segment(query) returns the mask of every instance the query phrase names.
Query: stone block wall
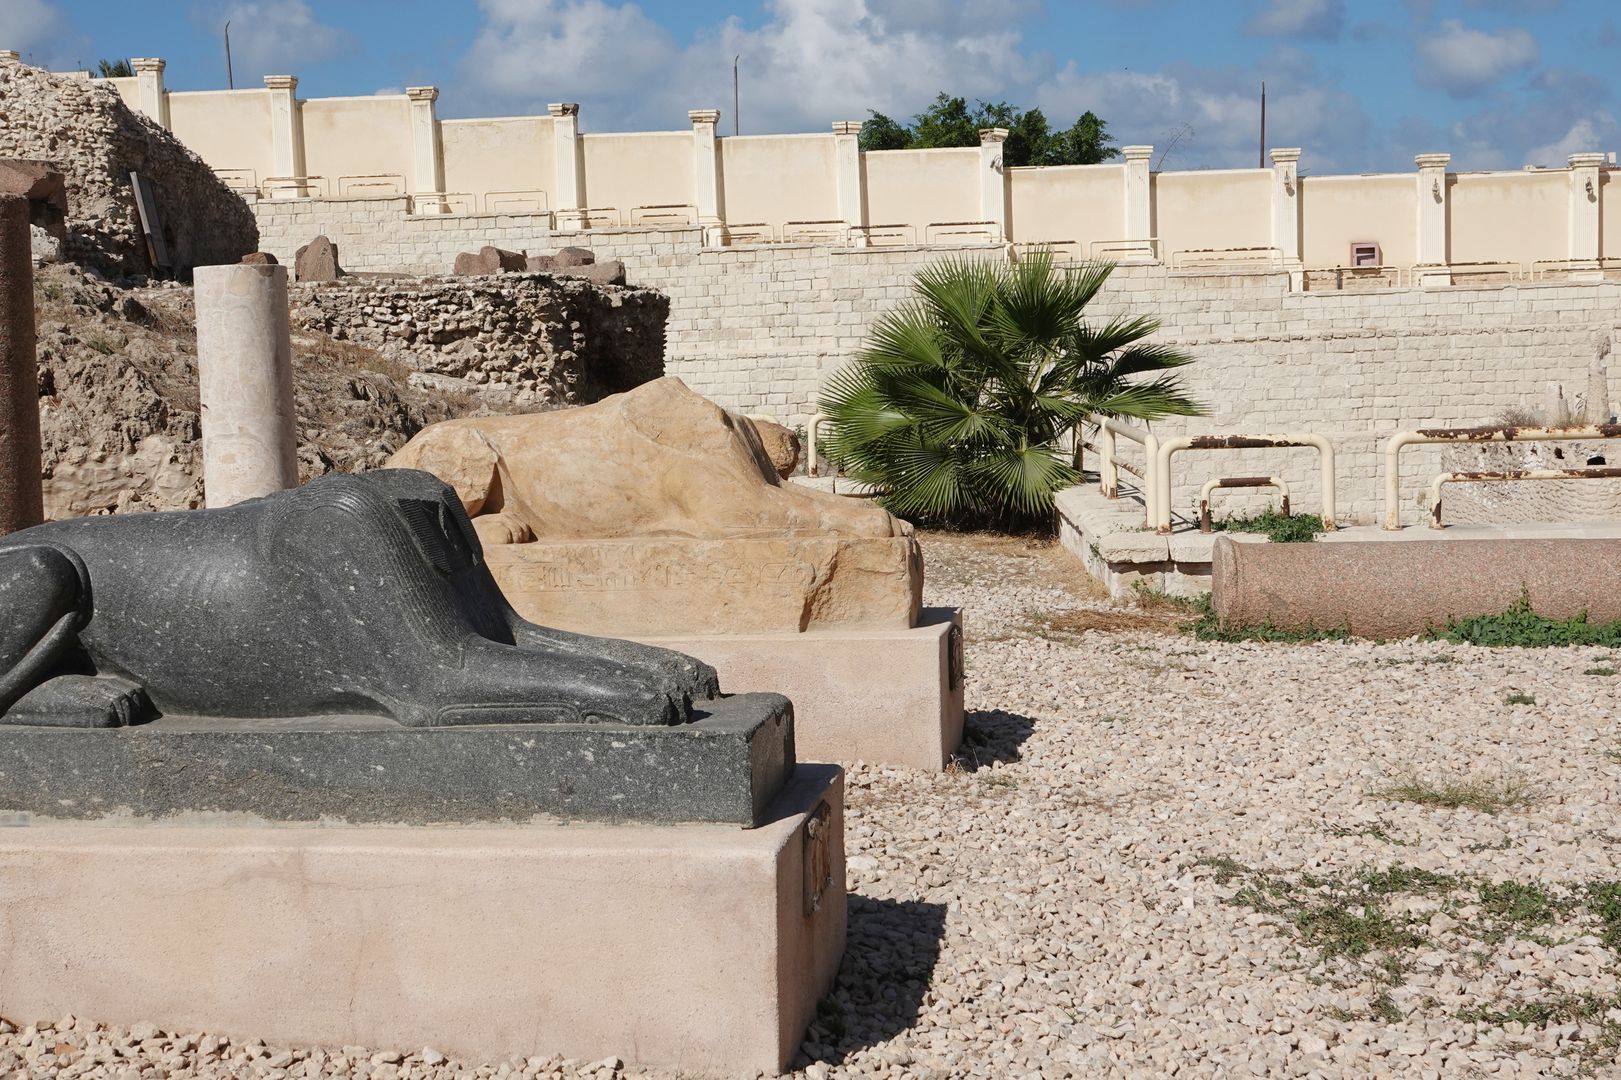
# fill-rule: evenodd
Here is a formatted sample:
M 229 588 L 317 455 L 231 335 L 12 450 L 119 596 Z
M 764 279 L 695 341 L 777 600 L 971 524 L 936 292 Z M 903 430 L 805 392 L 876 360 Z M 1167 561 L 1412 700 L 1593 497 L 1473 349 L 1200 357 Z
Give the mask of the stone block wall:
M 1313 431 L 1333 438 L 1338 452 L 1337 487 L 1341 520 L 1374 522 L 1381 514 L 1381 450 L 1390 432 L 1417 427 L 1490 423 L 1504 410 L 1540 407 L 1549 382 L 1563 383 L 1567 396 L 1583 390 L 1596 336 L 1621 328 L 1621 283 L 1532 283 L 1339 293 L 1290 291 L 1287 273 L 1193 274 L 1155 266 L 1121 266 L 1093 305 L 1097 315 L 1148 314 L 1162 320 L 1159 338 L 1199 358 L 1185 373 L 1192 391 L 1211 406 L 1209 417 L 1157 423 L 1159 434 Z M 616 230 L 553 235 L 543 215 L 408 217 L 403 199 L 376 200 L 260 202 L 257 210 L 265 248 L 284 258 L 321 231 L 337 240 L 349 268 L 444 274 L 457 253 L 487 243 L 541 254 L 576 243 L 625 262 L 630 283 L 658 289 L 670 297 L 665 369 L 728 407 L 770 415 L 792 426 L 808 421 L 825 376 L 853 356 L 873 318 L 909 295 L 912 272 L 950 254 L 1004 259 L 1004 246 L 858 249 L 805 245 L 705 249 L 699 229 Z M 1173 509 L 1190 516 L 1200 483 L 1213 476 L 1280 474 L 1292 485 L 1297 509 L 1314 512 L 1320 504 L 1315 453 L 1311 450 L 1187 452 L 1176 458 Z M 1403 453 L 1405 517 L 1422 523 L 1416 499 L 1441 466 L 1438 449 L 1417 447 Z M 1261 496 L 1224 495 L 1216 513 L 1255 509 Z

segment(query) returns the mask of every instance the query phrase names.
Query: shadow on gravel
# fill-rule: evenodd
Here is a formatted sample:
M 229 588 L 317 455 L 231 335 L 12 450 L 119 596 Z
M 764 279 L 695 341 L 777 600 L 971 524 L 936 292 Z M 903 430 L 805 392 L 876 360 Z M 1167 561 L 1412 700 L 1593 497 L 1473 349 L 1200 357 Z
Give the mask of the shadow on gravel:
M 859 1051 L 892 1039 L 914 1026 L 941 950 L 947 907 L 938 903 L 871 898 L 849 895 L 847 947 L 833 989 L 820 1001 L 794 1067 L 801 1068 L 810 1060 L 838 1064 Z
M 993 763 L 1005 764 L 1018 761 L 1021 757 L 1020 748 L 1034 731 L 1035 721 L 1030 717 L 998 710 L 977 710 L 966 713 L 963 742 L 954 759 L 955 768 L 963 772 L 972 773 Z

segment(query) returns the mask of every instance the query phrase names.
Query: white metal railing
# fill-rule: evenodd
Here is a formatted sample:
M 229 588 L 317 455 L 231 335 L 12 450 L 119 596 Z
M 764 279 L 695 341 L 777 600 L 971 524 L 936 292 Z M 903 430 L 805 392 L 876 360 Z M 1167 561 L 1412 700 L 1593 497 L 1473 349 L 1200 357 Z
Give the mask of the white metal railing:
M 1305 447 L 1314 448 L 1319 452 L 1322 494 L 1322 518 L 1325 529 L 1336 529 L 1335 475 L 1333 446 L 1325 437 L 1310 433 L 1283 433 L 1254 436 L 1240 435 L 1182 436 L 1161 441 L 1156 456 L 1151 521 L 1158 533 L 1169 534 L 1172 529 L 1171 496 L 1171 468 L 1173 455 L 1185 450 L 1271 449 Z
M 1162 261 L 1162 243 L 1157 237 L 1137 240 L 1105 240 L 1093 241 L 1090 246 L 1090 258 L 1094 260 L 1117 262 L 1148 262 L 1157 263 Z
M 385 198 L 399 195 L 404 193 L 405 184 L 403 174 L 355 174 L 353 175 L 340 175 L 337 180 L 339 198 Z
M 325 177 L 314 174 L 302 176 L 286 176 L 266 177 L 261 183 L 260 188 L 261 196 L 265 198 L 327 198 Z
M 620 209 L 616 207 L 580 207 L 576 208 L 560 208 L 553 212 L 559 226 L 571 221 L 579 230 L 588 230 L 601 227 L 616 228 L 622 224 Z
M 925 243 L 930 245 L 941 243 L 959 243 L 969 241 L 975 241 L 983 243 L 994 243 L 1002 240 L 1001 224 L 993 220 L 977 221 L 933 222 L 925 225 Z
M 1320 288 L 1330 288 L 1336 291 L 1344 291 L 1348 283 L 1353 285 L 1372 284 L 1385 288 L 1398 288 L 1404 284 L 1405 274 L 1401 267 L 1380 265 L 1363 265 L 1307 268 L 1303 272 L 1303 282 L 1306 291 L 1314 291 Z
M 818 219 L 814 220 L 798 220 L 785 222 L 782 228 L 783 241 L 787 243 L 846 242 L 849 232 L 849 224 L 841 219 Z
M 697 206 L 690 204 L 651 204 L 631 207 L 629 223 L 631 226 L 656 227 L 691 226 L 697 222 Z
M 1400 530 L 1400 452 L 1405 446 L 1440 444 L 1585 440 L 1621 438 L 1621 423 L 1553 428 L 1516 427 L 1511 425 L 1476 427 L 1420 429 L 1395 433 L 1387 442 L 1384 453 L 1385 493 L 1384 498 L 1385 518 L 1383 527 L 1387 530 Z M 1441 474 L 1455 479 L 1431 482 L 1436 504 L 1432 507 L 1432 525 L 1439 527 L 1439 488 L 1444 483 L 1472 480 L 1525 479 L 1574 479 L 1598 475 L 1597 469 L 1576 470 L 1580 475 L 1565 475 L 1564 470 L 1503 470 L 1495 472 Z M 1507 476 L 1511 472 L 1541 473 L 1546 472 L 1558 474 L 1554 476 Z
M 483 197 L 483 205 L 487 213 L 521 214 L 529 213 L 547 213 L 549 209 L 549 197 L 546 191 L 539 189 L 520 189 L 486 192 Z
M 1173 251 L 1170 269 L 1177 271 L 1232 270 L 1236 269 L 1263 270 L 1281 270 L 1285 268 L 1284 254 L 1280 248 L 1271 246 L 1258 246 L 1220 249 L 1192 249 Z
M 1211 502 L 1214 492 L 1219 489 L 1251 489 L 1269 487 L 1277 489 L 1281 497 L 1280 513 L 1285 517 L 1291 516 L 1291 502 L 1289 489 L 1283 478 L 1278 476 L 1212 478 L 1203 485 L 1200 492 L 1198 508 L 1199 530 L 1207 534 L 1213 531 Z
M 851 227 L 855 238 L 859 243 L 862 239 L 869 246 L 916 246 L 916 229 L 912 224 L 897 223 Z
M 1100 492 L 1106 498 L 1115 499 L 1119 498 L 1119 472 L 1123 470 L 1138 478 L 1145 505 L 1145 524 L 1152 524 L 1156 486 L 1154 478 L 1160 440 L 1151 431 L 1131 425 L 1111 417 L 1097 416 L 1092 419 L 1097 426 L 1097 446 L 1100 462 L 1099 470 Z M 1143 446 L 1145 464 L 1140 472 L 1119 459 L 1117 437 L 1124 438 Z
M 457 215 L 471 215 L 475 213 L 475 195 L 468 193 L 440 192 L 417 192 L 406 196 L 408 214 L 414 216 Z
M 830 420 L 825 414 L 819 412 L 812 415 L 807 425 L 807 461 L 806 472 L 808 477 L 814 477 L 818 475 L 818 453 L 819 431 L 820 426 Z

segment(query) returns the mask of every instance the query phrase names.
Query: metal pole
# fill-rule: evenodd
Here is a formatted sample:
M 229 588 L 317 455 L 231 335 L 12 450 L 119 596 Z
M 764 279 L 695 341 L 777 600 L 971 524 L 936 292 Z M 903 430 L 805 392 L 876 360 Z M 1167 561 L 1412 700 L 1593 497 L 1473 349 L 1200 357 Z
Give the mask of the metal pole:
M 740 54 L 734 56 L 733 74 L 734 78 L 734 136 L 739 134 L 740 127 L 739 104 L 739 88 L 738 65 Z
M 1264 80 L 1261 84 L 1260 113 L 1260 146 L 1258 158 L 1258 168 L 1266 168 L 1266 102 L 1265 85 Z
M 228 88 L 234 89 L 234 76 L 232 68 L 230 44 L 229 39 L 229 21 L 227 21 L 224 30 L 224 35 L 225 53 L 227 64 L 228 84 Z

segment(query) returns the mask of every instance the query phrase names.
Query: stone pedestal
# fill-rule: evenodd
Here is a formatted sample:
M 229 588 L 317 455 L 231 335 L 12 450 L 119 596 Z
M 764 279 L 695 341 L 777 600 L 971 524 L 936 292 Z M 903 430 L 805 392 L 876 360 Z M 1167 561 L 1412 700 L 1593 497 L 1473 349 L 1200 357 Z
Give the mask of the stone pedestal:
M 43 520 L 41 443 L 38 398 L 29 201 L 21 196 L 0 195 L 0 536 L 38 524 Z
M 286 267 L 273 265 L 228 265 L 197 268 L 194 276 L 205 497 L 208 508 L 227 506 L 298 485 L 298 476 Z
M 282 1043 L 437 1049 L 475 1060 L 558 1053 L 586 1060 L 615 1055 L 644 1065 L 691 1071 L 774 1073 L 787 1065 L 840 962 L 846 925 L 841 773 L 831 766 L 801 766 L 767 825 L 750 831 L 724 826 L 534 826 L 499 828 L 111 827 L 69 824 L 0 829 L 0 1014 L 21 1024 L 71 1014 L 122 1025 L 148 1020 L 168 1030 L 215 1032 Z
M 855 761 L 940 771 L 960 746 L 964 723 L 962 617 L 961 609 L 925 609 L 917 626 L 911 628 L 813 631 L 799 634 L 755 634 L 643 637 L 639 640 L 690 654 L 717 668 L 723 688 L 733 692 L 772 691 L 785 695 L 794 703 L 795 754 L 804 761 Z

